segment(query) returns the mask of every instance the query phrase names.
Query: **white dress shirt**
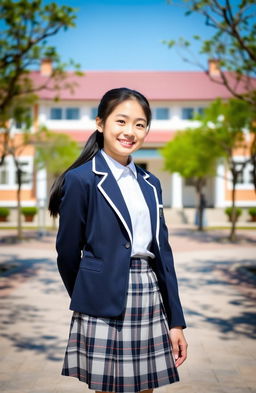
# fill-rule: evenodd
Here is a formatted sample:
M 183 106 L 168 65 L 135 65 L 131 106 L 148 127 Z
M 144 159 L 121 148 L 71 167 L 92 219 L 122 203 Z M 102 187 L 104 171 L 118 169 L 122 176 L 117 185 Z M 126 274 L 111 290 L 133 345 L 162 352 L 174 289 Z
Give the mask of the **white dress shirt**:
M 130 215 L 132 225 L 133 235 L 132 253 L 131 254 L 132 257 L 148 257 L 155 258 L 154 254 L 148 250 L 152 240 L 152 235 L 150 215 L 148 207 L 138 182 L 137 179 L 137 173 L 136 168 L 131 156 L 129 164 L 125 166 L 121 164 L 105 153 L 103 149 L 100 150 L 118 184 Z

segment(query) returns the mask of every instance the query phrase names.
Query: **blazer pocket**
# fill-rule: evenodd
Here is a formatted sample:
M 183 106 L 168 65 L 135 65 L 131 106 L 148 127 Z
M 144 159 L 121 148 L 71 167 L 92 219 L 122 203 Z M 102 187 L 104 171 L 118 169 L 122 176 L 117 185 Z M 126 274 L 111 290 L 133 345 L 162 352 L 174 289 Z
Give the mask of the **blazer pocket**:
M 80 264 L 80 268 L 83 269 L 91 270 L 100 272 L 102 270 L 103 266 L 103 261 L 100 259 L 89 257 L 85 257 L 81 260 Z

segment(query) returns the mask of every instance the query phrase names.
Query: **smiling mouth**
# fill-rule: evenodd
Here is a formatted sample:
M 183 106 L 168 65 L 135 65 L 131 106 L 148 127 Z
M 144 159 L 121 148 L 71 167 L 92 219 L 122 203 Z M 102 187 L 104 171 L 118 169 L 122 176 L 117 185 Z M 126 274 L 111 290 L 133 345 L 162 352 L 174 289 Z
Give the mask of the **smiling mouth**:
M 118 139 L 118 140 L 122 146 L 129 147 L 133 146 L 135 143 L 134 141 L 129 141 L 122 139 Z

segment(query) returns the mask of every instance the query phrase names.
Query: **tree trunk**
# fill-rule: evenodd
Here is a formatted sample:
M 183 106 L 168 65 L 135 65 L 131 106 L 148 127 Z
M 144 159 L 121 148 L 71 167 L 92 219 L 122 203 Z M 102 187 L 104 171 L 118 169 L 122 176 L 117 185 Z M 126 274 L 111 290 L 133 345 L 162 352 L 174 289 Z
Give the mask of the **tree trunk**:
M 203 231 L 204 229 L 203 220 L 204 206 L 202 202 L 204 198 L 203 192 L 204 180 L 205 179 L 198 179 L 197 183 L 196 184 L 196 189 L 198 202 L 197 204 L 198 222 L 198 229 L 199 231 Z
M 235 192 L 237 181 L 237 173 L 234 171 L 232 171 L 232 202 L 231 221 L 231 229 L 229 237 L 232 242 L 235 242 L 236 240 L 236 226 L 237 218 L 235 202 Z
M 256 132 L 254 132 L 253 139 L 252 143 L 251 144 L 250 152 L 251 156 L 251 163 L 253 167 L 252 173 L 254 188 L 255 193 L 256 191 Z
M 17 163 L 15 159 L 15 161 L 17 172 L 17 179 L 18 183 L 17 196 L 17 238 L 21 240 L 23 236 L 22 230 L 21 213 L 21 194 L 22 176 L 22 172 Z

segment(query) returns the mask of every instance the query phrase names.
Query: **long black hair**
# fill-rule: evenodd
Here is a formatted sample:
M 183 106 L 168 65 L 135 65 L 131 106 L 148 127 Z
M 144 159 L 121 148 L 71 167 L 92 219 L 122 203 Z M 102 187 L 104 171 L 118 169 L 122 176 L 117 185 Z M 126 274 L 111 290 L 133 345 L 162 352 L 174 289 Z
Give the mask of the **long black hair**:
M 97 130 L 95 130 L 88 139 L 80 155 L 54 182 L 51 188 L 48 208 L 52 217 L 57 217 L 62 194 L 62 187 L 65 175 L 69 170 L 77 167 L 92 159 L 99 150 L 103 148 L 104 142 L 103 134 Z M 115 88 L 106 92 L 102 98 L 98 107 L 97 117 L 101 118 L 103 125 L 108 117 L 119 104 L 129 99 L 136 99 L 140 104 L 146 116 L 148 129 L 150 127 L 151 119 L 151 110 L 148 101 L 145 96 L 137 91 L 126 88 Z

